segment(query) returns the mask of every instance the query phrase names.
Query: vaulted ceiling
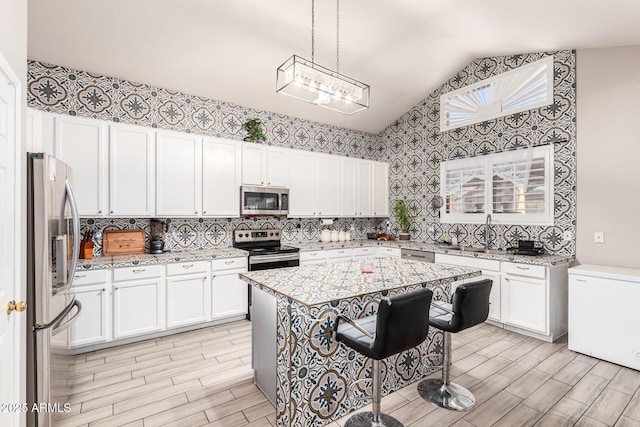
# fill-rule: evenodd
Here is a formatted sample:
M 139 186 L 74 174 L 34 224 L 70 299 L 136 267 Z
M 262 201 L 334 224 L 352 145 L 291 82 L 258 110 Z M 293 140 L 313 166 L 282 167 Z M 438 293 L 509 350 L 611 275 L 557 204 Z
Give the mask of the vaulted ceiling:
M 275 93 L 276 68 L 294 53 L 311 60 L 311 0 L 29 0 L 28 54 L 31 59 L 139 82 L 259 109 L 377 134 L 469 62 L 478 57 L 567 49 L 599 48 L 640 44 L 640 1 L 636 0 L 347 0 L 340 0 L 340 72 L 371 85 L 371 105 L 368 110 L 347 116 Z M 315 62 L 334 70 L 336 63 L 336 0 L 316 0 Z

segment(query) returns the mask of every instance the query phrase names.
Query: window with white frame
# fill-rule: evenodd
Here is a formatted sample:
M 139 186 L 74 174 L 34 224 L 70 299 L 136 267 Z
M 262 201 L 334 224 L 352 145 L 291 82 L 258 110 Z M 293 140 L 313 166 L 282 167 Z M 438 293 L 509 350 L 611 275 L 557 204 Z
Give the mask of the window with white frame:
M 441 195 L 444 201 L 441 211 L 441 221 L 447 223 L 483 223 L 487 214 L 491 214 L 494 223 L 521 225 L 553 225 L 553 145 L 545 146 L 441 162 Z
M 537 61 L 481 81 L 477 83 L 441 95 L 440 99 L 441 115 L 440 131 L 444 131 L 484 121 L 551 104 L 553 100 L 553 56 L 549 56 Z

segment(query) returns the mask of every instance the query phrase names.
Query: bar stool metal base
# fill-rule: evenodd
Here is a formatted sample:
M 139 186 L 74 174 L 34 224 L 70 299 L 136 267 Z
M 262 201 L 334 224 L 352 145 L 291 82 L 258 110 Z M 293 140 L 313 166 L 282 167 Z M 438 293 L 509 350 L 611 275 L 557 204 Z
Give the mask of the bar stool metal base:
M 475 406 L 475 398 L 472 393 L 460 385 L 453 383 L 444 384 L 441 379 L 427 379 L 420 382 L 417 389 L 422 398 L 437 406 L 450 410 L 461 411 L 467 411 L 471 409 Z
M 380 421 L 376 423 L 373 420 L 373 413 L 370 411 L 356 414 L 347 420 L 344 427 L 404 427 L 404 425 L 394 418 L 386 414 L 380 413 Z

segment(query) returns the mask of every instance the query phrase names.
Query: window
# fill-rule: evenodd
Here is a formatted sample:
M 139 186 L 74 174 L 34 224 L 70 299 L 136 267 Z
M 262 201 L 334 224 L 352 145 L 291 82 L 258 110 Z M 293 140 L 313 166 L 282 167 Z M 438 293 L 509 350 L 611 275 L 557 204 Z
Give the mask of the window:
M 455 222 L 466 223 L 483 223 L 487 214 L 491 214 L 494 223 L 526 225 L 530 224 L 545 225 L 553 225 L 553 211 L 552 207 L 553 197 L 553 145 L 531 148 L 484 156 L 446 161 L 441 163 L 441 191 L 444 202 L 441 212 L 441 221 L 447 223 Z
M 551 104 L 553 100 L 553 56 L 549 56 L 535 62 L 445 94 L 440 97 L 441 111 L 440 131 L 444 131 L 484 121 Z

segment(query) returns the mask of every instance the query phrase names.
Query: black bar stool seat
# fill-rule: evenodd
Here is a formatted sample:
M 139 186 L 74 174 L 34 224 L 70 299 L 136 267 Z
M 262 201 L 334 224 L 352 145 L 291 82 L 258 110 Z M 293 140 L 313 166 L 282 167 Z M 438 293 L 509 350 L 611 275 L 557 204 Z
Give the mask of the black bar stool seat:
M 338 316 L 336 320 L 336 339 L 351 348 L 372 360 L 372 386 L 373 390 L 372 403 L 372 411 L 356 414 L 347 421 L 344 427 L 404 427 L 399 421 L 388 415 L 380 412 L 381 392 L 381 375 L 380 360 L 419 345 L 427 338 L 429 326 L 429 308 L 433 294 L 430 289 L 421 289 L 391 298 L 381 300 L 376 315 L 354 320 L 349 319 L 343 316 Z

